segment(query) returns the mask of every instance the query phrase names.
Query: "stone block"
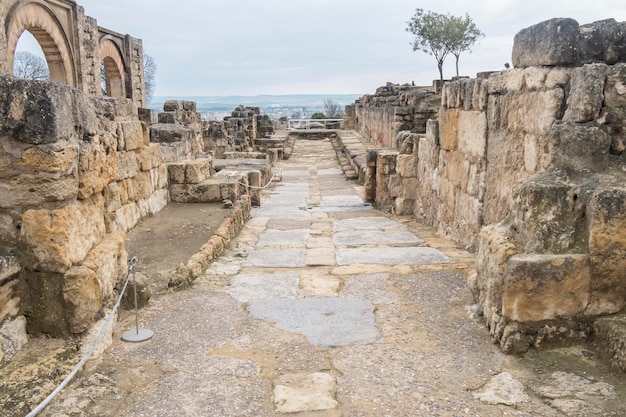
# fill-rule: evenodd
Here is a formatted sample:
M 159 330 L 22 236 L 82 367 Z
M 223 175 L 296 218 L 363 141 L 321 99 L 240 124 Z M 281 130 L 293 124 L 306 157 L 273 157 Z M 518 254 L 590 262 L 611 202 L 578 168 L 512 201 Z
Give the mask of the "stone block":
M 26 331 L 27 319 L 23 316 L 18 316 L 18 317 L 3 322 L 0 328 L 0 363 L 8 361 L 24 346 L 28 343 L 28 335 Z
M 211 176 L 211 160 L 206 158 L 198 158 L 191 161 L 187 164 L 185 171 L 185 182 L 191 184 L 196 184 L 200 183 L 205 180 Z
M 64 275 L 62 289 L 63 299 L 66 304 L 66 309 L 65 313 L 68 324 L 69 331 L 74 334 L 81 333 L 88 329 L 90 325 L 94 322 L 95 317 L 102 304 L 102 296 L 99 284 L 95 272 L 87 267 L 76 266 L 69 269 Z
M 513 96 L 505 103 L 501 109 L 504 113 L 502 115 L 511 131 L 520 133 L 524 132 L 542 135 L 549 133 L 556 120 L 562 118 L 562 110 L 565 99 L 564 91 L 560 88 L 544 91 L 531 91 L 527 93 Z
M 439 130 L 439 136 L 441 148 L 449 151 L 457 149 L 458 144 L 459 110 L 457 109 L 440 109 L 438 120 Z
M 502 307 L 503 316 L 510 320 L 524 323 L 555 319 L 570 319 L 582 315 L 587 307 L 590 293 L 590 270 L 589 257 L 585 255 L 568 254 L 560 255 L 525 254 L 512 256 L 507 262 L 505 279 L 503 284 Z
M 578 22 L 569 18 L 554 18 L 523 29 L 515 35 L 512 56 L 514 68 L 522 68 L 534 66 L 573 66 L 578 64 L 580 59 L 580 34 Z
M 486 184 L 485 183 L 486 172 L 485 168 L 486 162 L 484 161 L 479 161 L 479 162 L 470 164 L 466 189 L 465 191 L 471 196 L 477 198 L 481 201 L 483 200 L 485 193 Z
M 123 149 L 119 150 L 130 151 L 135 150 L 147 145 L 149 142 L 149 138 L 147 129 L 143 123 L 139 121 L 126 121 L 122 122 L 119 122 L 120 129 L 118 130 L 121 134 L 124 145 Z
M 111 121 L 122 121 L 134 119 L 139 114 L 137 106 L 132 100 L 120 97 L 99 96 L 91 97 L 90 98 L 94 105 L 97 114 Z
M 390 175 L 396 173 L 396 161 L 399 154 L 397 151 L 392 151 L 382 150 L 377 153 L 377 175 Z
M 0 136 L 7 136 L 24 143 L 35 144 L 47 144 L 62 141 L 81 141 L 85 138 L 92 136 L 98 129 L 98 122 L 94 108 L 88 96 L 76 89 L 60 83 L 38 83 L 12 77 L 0 77 L 0 119 L 4 121 L 0 126 Z
M 525 68 L 523 71 L 525 84 L 529 90 L 542 90 L 546 89 L 546 79 L 550 70 L 549 68 L 541 67 L 534 67 Z M 549 89 L 554 88 L 554 86 L 547 88 Z
M 600 351 L 601 357 L 613 367 L 622 371 L 626 372 L 626 316 L 622 315 L 605 317 L 599 319 L 594 322 L 594 339 Z
M 141 171 L 149 171 L 158 167 L 162 164 L 160 148 L 160 145 L 155 143 L 149 143 L 148 145 L 140 148 L 135 151 L 138 164 Z
M 77 166 L 79 148 L 77 144 L 70 144 L 62 147 L 51 145 L 46 145 L 34 146 L 24 150 L 18 163 L 28 169 L 49 173 L 70 175 Z
M 508 260 L 518 252 L 509 229 L 501 224 L 492 224 L 482 228 L 480 232 L 476 259 L 477 263 L 477 276 L 475 282 L 475 287 L 471 288 L 472 292 L 479 295 L 477 301 L 481 307 L 488 327 L 492 336 L 499 340 L 500 336 L 496 333 L 502 330 L 500 324 L 502 308 L 502 293 Z
M 551 130 L 548 139 L 552 154 L 553 165 L 558 168 L 569 169 L 579 172 L 584 171 L 598 172 L 606 170 L 610 165 L 610 160 L 611 137 L 607 135 L 604 130 L 596 126 L 591 126 L 576 124 L 555 124 Z
M 446 179 L 450 181 L 452 184 L 460 189 L 467 189 L 467 183 L 468 181 L 470 164 L 464 157 L 464 156 L 460 151 L 445 152 L 445 169 L 444 174 Z
M 440 144 L 439 133 L 439 124 L 438 120 L 430 119 L 428 119 L 426 125 L 426 136 L 433 144 L 438 145 Z M 421 143 L 421 138 L 420 141 Z
M 81 144 L 78 165 L 79 193 L 79 198 L 84 199 L 89 198 L 91 195 L 102 192 L 107 185 L 119 176 L 119 169 L 124 168 L 123 161 L 114 148 L 95 142 Z
M 626 62 L 626 22 L 617 22 L 613 19 L 607 19 L 580 26 L 581 44 L 581 59 L 583 63 L 598 62 L 603 62 L 610 65 L 620 62 Z
M 185 172 L 187 165 L 188 161 L 184 161 L 180 162 L 176 162 L 167 164 L 168 168 L 169 184 L 185 184 Z
M 187 203 L 194 202 L 220 202 L 229 197 L 230 193 L 226 187 L 224 190 L 227 194 L 223 194 L 223 179 L 219 179 L 211 178 L 199 184 L 171 184 L 169 188 L 170 200 L 174 202 L 183 202 Z
M 132 180 L 132 186 L 134 191 L 134 195 L 135 201 L 142 200 L 148 198 L 155 190 L 154 186 L 150 172 L 138 172 L 136 176 Z
M 20 309 L 23 315 L 28 317 L 27 330 L 30 335 L 47 334 L 54 337 L 70 336 L 67 318 L 66 302 L 64 301 L 62 287 L 64 278 L 64 274 L 49 272 L 36 272 L 25 269 L 21 273 L 18 293 L 21 299 Z
M 514 222 L 524 246 L 525 252 L 561 253 L 578 248 L 582 248 L 584 238 L 583 234 L 585 217 L 584 213 L 587 196 L 583 187 L 566 183 L 556 175 L 547 173 L 523 181 L 519 184 L 514 203 Z
M 119 230 L 108 234 L 88 253 L 81 266 L 92 270 L 95 274 L 101 294 L 102 302 L 110 302 L 115 300 L 116 294 L 114 289 L 126 274 L 127 254 L 124 248 L 126 235 L 123 231 Z
M 583 123 L 591 121 L 595 119 L 599 116 L 604 100 L 604 94 L 605 82 L 608 71 L 607 64 L 587 64 L 582 67 L 576 68 L 572 71 L 570 82 L 570 93 L 567 99 L 567 108 L 563 117 L 563 121 L 567 123 Z
M 150 141 L 154 143 L 172 143 L 177 142 L 192 141 L 194 136 L 194 132 L 191 128 L 183 126 L 170 124 L 155 124 L 150 127 Z
M 28 210 L 22 216 L 22 225 L 20 237 L 26 264 L 33 270 L 64 273 L 72 266 L 82 261 L 95 244 L 100 241 L 105 232 L 104 213 L 104 199 L 100 194 L 88 200 L 78 202 L 60 209 L 50 210 Z
M 459 151 L 467 155 L 477 158 L 482 158 L 486 157 L 487 138 L 487 117 L 486 112 L 474 111 L 460 111 L 458 115 L 458 147 Z
M 594 315 L 615 313 L 623 309 L 626 304 L 626 188 L 601 188 L 595 192 L 587 208 L 587 216 L 589 223 L 589 252 L 591 259 L 592 279 L 591 284 L 592 298 L 587 314 Z
M 192 112 L 196 113 L 196 102 L 183 100 L 167 100 L 163 106 L 163 110 L 167 112 L 168 111 L 176 111 L 183 110 Z
M 135 152 L 118 152 L 116 155 L 116 161 L 115 180 L 118 181 L 134 178 L 140 170 L 140 168 L 137 153 Z
M 414 155 L 404 154 L 400 154 L 397 158 L 396 166 L 396 170 L 401 177 L 405 178 L 411 178 L 417 176 L 417 159 Z
M 6 208 L 39 207 L 46 203 L 67 202 L 77 199 L 79 188 L 77 176 L 66 176 L 56 179 L 44 174 L 38 175 L 29 175 L 25 174 L 6 180 L 0 180 L 0 193 L 3 197 L 0 200 L 0 208 Z
M 120 192 L 120 188 L 119 183 L 115 182 L 111 182 L 105 189 L 103 194 L 105 201 L 105 207 L 107 212 L 113 212 L 120 208 L 121 208 L 122 204 Z
M 140 215 L 142 218 L 147 216 L 156 214 L 164 208 L 168 204 L 169 193 L 167 189 L 161 189 L 154 192 L 151 196 L 144 200 L 139 200 L 137 203 L 139 209 Z
M 122 230 L 126 232 L 130 231 L 141 219 L 140 211 L 136 203 L 129 203 L 124 206 L 115 212 L 115 227 L 110 230 Z
M 510 92 L 514 92 L 518 93 L 522 91 L 525 86 L 524 77 L 524 73 L 522 69 L 516 69 L 508 71 L 503 71 L 495 74 L 487 80 L 487 95 L 503 95 Z

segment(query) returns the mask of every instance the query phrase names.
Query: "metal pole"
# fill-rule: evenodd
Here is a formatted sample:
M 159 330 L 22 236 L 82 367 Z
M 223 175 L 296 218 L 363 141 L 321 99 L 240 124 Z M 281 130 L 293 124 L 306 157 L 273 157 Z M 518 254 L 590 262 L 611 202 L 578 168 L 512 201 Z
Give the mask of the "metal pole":
M 123 333 L 121 339 L 128 342 L 140 342 L 145 341 L 153 337 L 154 332 L 148 329 L 139 329 L 138 322 L 138 309 L 137 294 L 135 272 L 135 267 L 138 261 L 136 257 L 132 257 L 130 263 L 130 268 L 132 272 L 133 276 L 134 301 L 135 317 L 135 323 L 136 327 L 135 331 L 129 330 Z

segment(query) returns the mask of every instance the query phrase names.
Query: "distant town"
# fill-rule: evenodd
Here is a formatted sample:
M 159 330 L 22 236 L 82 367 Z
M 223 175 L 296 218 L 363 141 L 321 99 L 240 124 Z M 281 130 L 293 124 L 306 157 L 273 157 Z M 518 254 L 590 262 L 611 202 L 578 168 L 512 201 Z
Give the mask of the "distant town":
M 150 103 L 148 107 L 158 112 L 162 111 L 164 102 L 173 99 L 187 100 L 196 102 L 197 110 L 202 116 L 203 120 L 221 121 L 225 117 L 230 116 L 232 111 L 239 105 L 250 107 L 259 107 L 261 114 L 268 115 L 273 121 L 282 118 L 304 118 L 309 117 L 315 113 L 324 111 L 324 100 L 331 99 L 338 103 L 342 108 L 346 105 L 352 104 L 364 94 L 329 94 L 327 95 L 271 95 L 249 96 L 207 96 L 183 97 L 155 96 Z

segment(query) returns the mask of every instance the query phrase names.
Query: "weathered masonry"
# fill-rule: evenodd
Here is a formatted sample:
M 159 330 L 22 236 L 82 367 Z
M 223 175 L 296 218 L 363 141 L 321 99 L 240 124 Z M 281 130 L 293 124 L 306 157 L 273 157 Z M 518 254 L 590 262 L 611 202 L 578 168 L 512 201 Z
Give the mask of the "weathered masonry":
M 0 5 L 0 75 L 12 75 L 15 49 L 22 33 L 27 30 L 35 37 L 41 46 L 48 64 L 51 81 L 63 83 L 77 88 L 87 94 L 94 96 L 103 95 L 101 83 L 101 63 L 104 63 L 107 96 L 130 98 L 139 107 L 145 107 L 145 89 L 143 75 L 143 50 L 142 41 L 127 35 L 123 35 L 98 26 L 96 19 L 85 15 L 83 7 L 70 0 L 3 0 Z
M 491 333 L 505 352 L 518 352 L 556 339 L 588 337 L 594 318 L 624 311 L 626 302 L 626 23 L 610 19 L 580 26 L 573 19 L 553 19 L 520 31 L 516 36 L 513 51 L 514 70 L 480 74 L 476 79 L 463 78 L 446 83 L 436 104 L 432 104 L 436 89 L 388 85 L 374 96 L 366 96 L 347 109 L 348 122 L 370 140 L 368 155 L 361 160 L 361 173 L 367 196 L 384 210 L 413 215 L 437 227 L 439 231 L 477 253 L 477 271 L 468 279 Z M 431 111 L 433 115 L 428 122 L 422 119 Z

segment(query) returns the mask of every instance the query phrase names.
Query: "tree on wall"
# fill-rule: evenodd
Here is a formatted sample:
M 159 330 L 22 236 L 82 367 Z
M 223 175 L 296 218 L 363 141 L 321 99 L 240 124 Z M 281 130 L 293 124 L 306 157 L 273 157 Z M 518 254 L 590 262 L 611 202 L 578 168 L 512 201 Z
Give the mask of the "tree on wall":
M 150 103 L 150 102 L 153 97 L 155 86 L 155 77 L 157 68 L 156 64 L 154 60 L 150 55 L 144 54 L 144 79 L 146 95 L 146 103 Z
M 31 80 L 49 80 L 50 78 L 47 63 L 43 58 L 26 51 L 15 52 L 13 73 L 15 77 Z
M 448 40 L 449 36 L 447 32 L 448 26 L 448 20 L 447 16 L 418 8 L 411 20 L 408 21 L 406 31 L 414 35 L 414 39 L 411 43 L 414 52 L 418 50 L 433 55 L 436 59 L 441 81 L 443 79 L 443 64 L 450 51 L 448 44 Z
M 450 34 L 449 44 L 448 44 L 450 52 L 455 56 L 456 74 L 457 78 L 459 75 L 459 66 L 458 66 L 460 54 L 465 51 L 471 52 L 471 47 L 481 38 L 485 36 L 478 28 L 469 15 L 466 13 L 464 17 L 448 16 L 450 28 L 449 32 Z
M 414 34 L 414 39 L 411 44 L 414 51 L 419 50 L 434 56 L 436 60 L 441 80 L 443 80 L 443 64 L 448 54 L 452 53 L 456 59 L 456 75 L 459 76 L 458 65 L 459 57 L 462 52 L 469 51 L 471 47 L 476 41 L 484 36 L 468 14 L 463 17 L 453 16 L 449 14 L 445 15 L 417 8 L 412 20 L 408 21 L 406 31 Z

